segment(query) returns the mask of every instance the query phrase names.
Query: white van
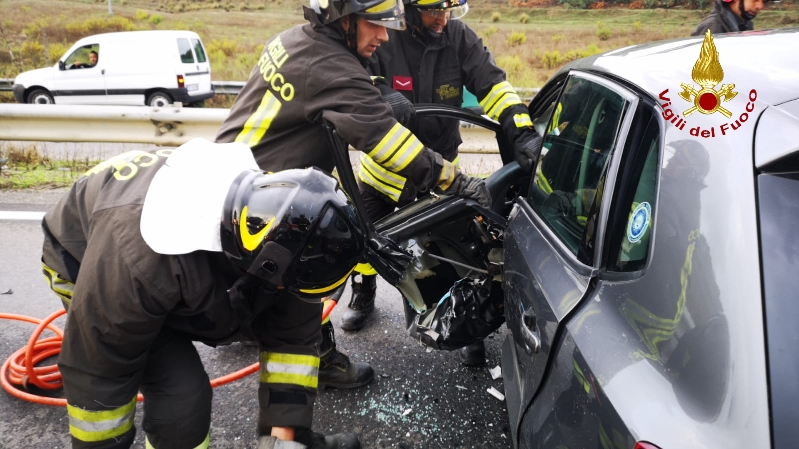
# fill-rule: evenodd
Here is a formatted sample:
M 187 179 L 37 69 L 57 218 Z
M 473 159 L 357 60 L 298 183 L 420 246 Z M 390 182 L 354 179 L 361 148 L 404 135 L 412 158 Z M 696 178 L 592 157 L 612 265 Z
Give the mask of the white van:
M 108 33 L 82 38 L 70 48 L 55 66 L 21 73 L 15 78 L 13 88 L 14 96 L 19 103 L 54 104 L 136 105 L 163 106 L 174 102 L 195 103 L 214 96 L 211 80 L 211 69 L 202 41 L 196 33 L 188 31 L 155 30 Z

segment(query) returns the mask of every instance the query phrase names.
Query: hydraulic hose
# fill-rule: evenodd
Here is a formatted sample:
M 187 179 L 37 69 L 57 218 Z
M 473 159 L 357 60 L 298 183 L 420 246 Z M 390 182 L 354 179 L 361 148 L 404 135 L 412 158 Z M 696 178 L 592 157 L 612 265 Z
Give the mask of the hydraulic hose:
M 61 309 L 42 320 L 24 315 L 0 313 L 0 319 L 14 320 L 38 324 L 27 345 L 14 353 L 5 361 L 0 369 L 0 384 L 6 392 L 15 397 L 38 404 L 57 406 L 67 406 L 66 399 L 43 396 L 30 393 L 16 387 L 16 385 L 26 389 L 28 385 L 34 385 L 44 390 L 53 390 L 62 387 L 62 377 L 56 364 L 39 367 L 35 365 L 45 359 L 60 353 L 63 336 L 63 331 L 50 322 L 65 314 L 67 310 Z M 215 387 L 229 383 L 247 376 L 259 370 L 259 363 L 255 363 L 242 369 L 218 378 L 211 380 L 211 386 Z M 39 340 L 39 336 L 46 328 L 57 335 Z M 137 400 L 142 402 L 143 396 L 139 393 Z

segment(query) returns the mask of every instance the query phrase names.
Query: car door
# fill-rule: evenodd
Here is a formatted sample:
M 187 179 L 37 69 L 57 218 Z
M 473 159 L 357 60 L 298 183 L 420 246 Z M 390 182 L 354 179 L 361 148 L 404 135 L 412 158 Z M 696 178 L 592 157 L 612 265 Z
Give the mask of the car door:
M 181 62 L 180 66 L 184 77 L 186 90 L 190 96 L 196 92 L 205 92 L 210 90 L 210 66 L 201 42 L 196 38 L 180 37 L 176 39 Z
M 521 422 L 544 378 L 569 314 L 591 294 L 599 268 L 598 256 L 601 252 L 604 218 L 610 202 L 602 199 L 612 197 L 613 184 L 606 184 L 606 179 L 614 179 L 613 160 L 619 158 L 638 99 L 634 94 L 602 78 L 586 73 L 572 73 L 566 80 L 544 131 L 543 148 L 526 196 L 518 198 L 510 214 L 504 241 L 504 276 L 505 314 L 511 335 L 503 346 L 502 362 L 509 416 L 515 443 Z M 531 110 L 532 116 L 540 120 L 541 111 Z
M 54 86 L 53 95 L 56 104 L 107 104 L 107 98 L 104 71 L 105 64 L 99 43 L 83 45 L 73 50 L 63 61 L 63 67 L 59 62 L 59 70 L 55 71 L 53 80 Z M 98 55 L 97 64 L 91 67 L 87 67 L 92 51 Z

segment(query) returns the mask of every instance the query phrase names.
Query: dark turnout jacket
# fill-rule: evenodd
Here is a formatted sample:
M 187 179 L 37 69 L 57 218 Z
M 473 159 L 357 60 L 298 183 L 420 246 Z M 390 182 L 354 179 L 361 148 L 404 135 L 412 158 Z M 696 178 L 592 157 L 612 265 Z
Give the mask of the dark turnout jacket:
M 149 152 L 133 151 L 116 157 L 97 166 L 76 182 L 69 191 L 43 218 L 44 242 L 42 259 L 48 279 L 60 278 L 61 291 L 69 310 L 59 364 L 63 375 L 72 435 L 82 441 L 122 440 L 133 432 L 133 415 L 130 411 L 148 361 L 148 351 L 162 331 L 211 344 L 229 341 L 240 332 L 240 325 L 227 293 L 240 274 L 223 253 L 203 251 L 180 255 L 164 255 L 154 252 L 143 239 L 140 229 L 140 218 L 148 187 L 171 150 L 161 149 Z M 261 421 L 272 426 L 311 427 L 316 385 L 296 385 L 284 382 L 271 383 L 269 376 L 261 374 Z M 274 357 L 315 357 L 318 365 L 319 311 L 307 321 L 305 328 L 284 326 L 292 317 L 265 315 L 264 321 L 253 323 L 253 330 L 262 325 L 269 329 L 261 343 L 262 367 Z M 318 339 L 306 345 L 296 344 L 304 333 Z M 274 399 L 288 395 L 293 399 L 286 403 Z M 164 217 L 164 220 L 179 220 L 183 217 Z
M 729 4 L 721 0 L 715 0 L 710 14 L 705 18 L 700 23 L 691 34 L 693 36 L 701 36 L 705 34 L 708 29 L 714 34 L 753 30 L 753 22 L 750 20 L 745 20 L 737 15 L 730 9 Z
M 426 191 L 443 183 L 445 190 L 451 180 L 442 178 L 441 159 L 394 119 L 389 105 L 383 101 L 361 61 L 349 49 L 342 29 L 336 24 L 322 25 L 311 10 L 306 8 L 306 17 L 311 23 L 292 27 L 269 40 L 259 61 L 231 109 L 216 138 L 217 142 L 242 142 L 250 146 L 260 167 L 265 170 L 277 170 L 315 166 L 332 172 L 333 163 L 328 141 L 322 125 L 324 121 L 330 122 L 342 138 L 353 147 L 367 154 L 374 184 L 386 195 L 398 197 L 406 181 L 419 190 Z
M 480 100 L 486 99 L 494 88 L 507 85 L 505 72 L 497 66 L 495 60 L 478 35 L 461 20 L 452 20 L 448 22 L 441 36 L 437 38 L 430 37 L 421 25 L 416 8 L 408 7 L 406 14 L 408 26 L 404 31 L 388 30 L 390 40 L 379 47 L 368 66 L 373 76 L 383 76 L 392 88 L 400 92 L 413 104 L 432 103 L 461 107 L 463 100 L 463 89 L 466 88 Z M 453 160 L 457 155 L 457 149 L 461 142 L 457 120 L 444 118 L 423 118 L 410 127 L 425 145 L 440 153 L 448 160 Z M 498 120 L 500 114 L 489 115 Z

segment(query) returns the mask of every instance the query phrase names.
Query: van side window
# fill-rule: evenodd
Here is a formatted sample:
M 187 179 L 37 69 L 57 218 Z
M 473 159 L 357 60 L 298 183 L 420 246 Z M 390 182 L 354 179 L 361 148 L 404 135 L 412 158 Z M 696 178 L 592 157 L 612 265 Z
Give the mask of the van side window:
M 177 39 L 180 56 L 182 63 L 193 63 L 195 62 L 193 54 L 191 45 L 188 39 L 184 38 Z
M 197 62 L 202 63 L 207 61 L 206 55 L 201 42 L 199 39 L 191 39 L 197 59 Z
M 99 62 L 99 54 L 100 48 L 99 44 L 88 44 L 77 49 L 64 60 L 65 67 L 68 69 L 81 69 L 92 68 Z

